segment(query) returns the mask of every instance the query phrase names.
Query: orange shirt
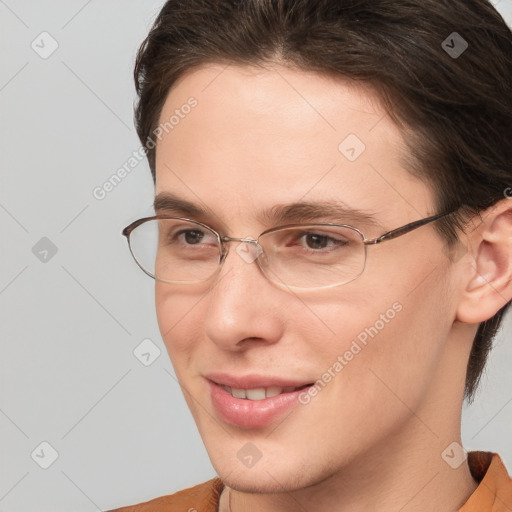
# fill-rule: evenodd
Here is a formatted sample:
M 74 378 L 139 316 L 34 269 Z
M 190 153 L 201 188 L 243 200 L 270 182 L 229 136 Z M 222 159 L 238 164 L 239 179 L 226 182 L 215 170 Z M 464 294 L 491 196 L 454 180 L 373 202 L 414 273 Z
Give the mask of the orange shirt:
M 472 476 L 479 484 L 476 490 L 458 512 L 512 512 L 512 481 L 498 454 L 489 452 L 474 451 L 468 453 L 468 463 Z M 220 494 L 223 488 L 223 483 L 218 477 L 206 482 L 170 495 L 157 498 L 144 503 L 112 510 L 107 512 L 187 512 L 192 509 L 201 512 L 217 512 Z

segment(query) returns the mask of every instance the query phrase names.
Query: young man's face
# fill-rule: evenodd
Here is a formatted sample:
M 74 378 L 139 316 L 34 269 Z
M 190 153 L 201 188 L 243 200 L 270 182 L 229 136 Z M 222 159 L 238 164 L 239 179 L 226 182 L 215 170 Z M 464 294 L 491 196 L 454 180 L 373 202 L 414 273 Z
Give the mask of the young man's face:
M 206 283 L 186 285 L 156 282 L 156 304 L 160 329 L 188 403 L 215 468 L 221 478 L 234 488 L 267 492 L 297 489 L 313 485 L 346 468 L 375 464 L 413 449 L 419 439 L 437 458 L 449 443 L 458 439 L 458 419 L 469 344 L 453 342 L 452 328 L 456 310 L 453 271 L 440 239 L 431 224 L 391 241 L 368 247 L 366 267 L 361 276 L 345 285 L 319 290 L 286 290 L 268 281 L 254 261 L 249 263 L 236 251 L 238 242 L 229 242 L 229 253 L 219 273 Z M 339 203 L 339 214 L 291 220 L 287 223 L 335 222 L 356 225 L 368 239 L 435 213 L 432 191 L 405 169 L 402 156 L 407 153 L 400 133 L 373 95 L 342 81 L 277 66 L 267 70 L 246 67 L 211 65 L 186 74 L 170 92 L 159 120 L 164 123 L 193 96 L 198 102 L 157 145 L 156 195 L 169 193 L 210 212 L 195 218 L 227 236 L 254 238 L 275 224 L 263 222 L 262 213 L 292 203 Z M 223 385 L 242 388 L 289 388 L 317 382 L 316 391 L 309 388 L 258 401 L 232 397 Z M 358 210 L 369 218 L 356 220 L 343 210 Z M 185 211 L 160 211 L 167 215 L 188 216 Z M 262 391 L 249 392 L 256 399 Z

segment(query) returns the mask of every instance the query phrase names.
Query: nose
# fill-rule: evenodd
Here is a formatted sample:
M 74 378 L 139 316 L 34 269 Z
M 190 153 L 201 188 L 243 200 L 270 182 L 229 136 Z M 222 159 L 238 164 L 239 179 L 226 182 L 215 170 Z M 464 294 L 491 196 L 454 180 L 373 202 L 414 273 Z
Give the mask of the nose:
M 285 310 L 283 297 L 284 291 L 279 289 L 267 280 L 255 262 L 261 251 L 261 247 L 253 240 L 244 239 L 237 244 L 228 244 L 221 270 L 215 279 L 208 295 L 208 304 L 205 321 L 205 329 L 207 337 L 221 349 L 239 351 L 255 344 L 275 344 L 283 335 L 285 322 L 284 314 Z M 231 239 L 226 241 L 240 241 L 240 239 Z
M 238 255 L 247 263 L 252 263 L 253 261 L 257 261 L 258 257 L 263 253 L 263 250 L 259 243 L 256 239 L 250 238 L 236 238 L 225 236 L 221 238 L 224 243 L 223 259 L 227 256 L 228 252 L 228 247 L 227 242 L 239 242 L 235 249 Z

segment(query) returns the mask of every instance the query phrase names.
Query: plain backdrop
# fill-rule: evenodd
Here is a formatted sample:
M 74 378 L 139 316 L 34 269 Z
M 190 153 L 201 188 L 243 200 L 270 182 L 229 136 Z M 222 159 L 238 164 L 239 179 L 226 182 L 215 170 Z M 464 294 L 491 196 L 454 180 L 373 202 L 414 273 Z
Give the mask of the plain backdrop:
M 212 478 L 215 474 L 184 401 L 159 334 L 154 311 L 153 282 L 134 265 L 120 230 L 134 219 L 151 214 L 153 187 L 147 162 L 127 164 L 140 147 L 132 122 L 135 95 L 132 76 L 135 53 L 163 2 L 159 0 L 0 0 L 0 154 L 1 158 L 0 215 L 1 228 L 0 309 L 1 354 L 0 361 L 0 512 L 90 512 L 148 500 Z M 464 448 L 497 451 L 512 471 L 512 326 L 508 318 L 493 351 L 476 402 L 464 410 L 463 434 Z M 94 193 L 125 163 L 131 170 L 122 181 L 99 200 Z M 512 0 L 494 2 L 508 21 L 512 22 Z

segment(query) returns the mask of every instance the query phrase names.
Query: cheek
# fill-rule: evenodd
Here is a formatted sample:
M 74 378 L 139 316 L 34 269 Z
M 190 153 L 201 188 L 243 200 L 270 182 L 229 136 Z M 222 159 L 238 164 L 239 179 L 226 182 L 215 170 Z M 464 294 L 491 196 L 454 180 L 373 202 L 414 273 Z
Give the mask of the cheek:
M 392 396 L 399 397 L 410 406 L 418 402 L 428 386 L 442 355 L 453 321 L 450 311 L 450 294 L 446 286 L 447 274 L 440 266 L 433 270 L 426 267 L 403 274 L 401 279 L 389 280 L 381 278 L 380 283 L 364 295 L 351 294 L 352 301 L 347 301 L 338 307 L 324 307 L 326 323 L 332 326 L 334 334 L 330 336 L 323 371 L 337 369 L 340 376 L 335 387 L 340 403 L 354 400 L 352 406 L 356 408 L 363 402 L 382 412 L 395 402 L 396 409 L 400 410 L 404 406 L 400 400 L 394 400 Z M 336 362 L 341 363 L 333 367 Z
M 201 307 L 201 294 L 181 289 L 177 290 L 174 286 L 163 283 L 156 282 L 155 289 L 155 300 L 157 319 L 161 335 L 173 364 L 178 372 L 179 365 L 178 361 L 189 358 L 194 348 L 196 341 L 200 339 L 201 333 L 201 323 L 198 318 L 198 312 Z

